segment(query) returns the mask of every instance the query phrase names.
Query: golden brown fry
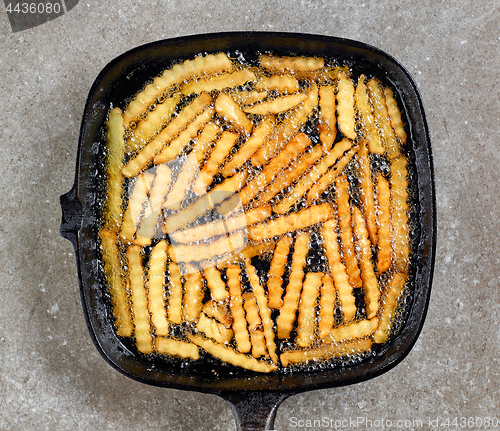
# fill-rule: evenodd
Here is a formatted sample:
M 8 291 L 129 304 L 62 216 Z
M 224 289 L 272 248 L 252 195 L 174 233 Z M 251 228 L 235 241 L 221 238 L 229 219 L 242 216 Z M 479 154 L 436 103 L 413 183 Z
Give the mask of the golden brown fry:
M 380 135 L 376 126 L 373 111 L 365 82 L 365 76 L 361 75 L 358 80 L 358 83 L 356 87 L 356 104 L 361 121 L 362 129 L 362 134 L 369 150 L 372 153 L 383 154 L 385 150 L 382 144 Z
M 350 77 L 346 74 L 340 74 L 337 84 L 337 105 L 338 125 L 340 130 L 344 135 L 346 137 L 352 140 L 356 140 L 356 130 L 354 104 L 354 86 Z
M 283 276 L 285 272 L 288 256 L 293 240 L 292 236 L 288 235 L 284 235 L 278 240 L 273 257 L 271 261 L 268 277 L 267 285 L 268 291 L 268 307 L 274 309 L 280 309 L 283 303 L 282 299 L 283 291 Z
M 256 115 L 268 115 L 281 113 L 289 110 L 293 108 L 299 104 L 305 101 L 307 97 L 305 94 L 299 93 L 285 96 L 277 97 L 273 99 L 267 101 L 263 101 L 248 107 L 243 108 L 243 112 Z
M 248 228 L 248 239 L 255 241 L 260 241 L 283 235 L 283 234 L 306 228 L 325 221 L 334 215 L 333 210 L 330 204 L 326 204 L 315 205 L 286 215 L 282 215 L 268 221 L 257 224 Z
M 216 301 L 222 301 L 228 298 L 229 294 L 227 290 L 224 282 L 219 271 L 215 266 L 204 268 L 203 273 L 209 289 L 210 290 L 212 299 Z
M 274 249 L 275 245 L 273 241 L 264 241 L 249 245 L 248 245 L 241 251 L 226 259 L 222 259 L 220 263 L 218 263 L 218 268 L 224 268 L 228 266 L 236 264 L 243 261 L 248 258 L 249 259 L 257 256 L 261 257 L 271 253 Z
M 372 174 L 368 152 L 366 145 L 366 142 L 362 142 L 358 154 L 359 178 L 360 200 L 361 198 L 363 212 L 366 222 L 370 240 L 375 245 L 377 238 L 377 230 L 378 228 L 377 223 L 375 201 L 375 195 Z
M 383 343 L 388 340 L 395 318 L 395 313 L 406 284 L 407 275 L 403 273 L 394 273 L 391 278 L 387 289 L 381 301 L 381 309 L 379 326 L 373 337 L 374 343 Z
M 335 319 L 334 313 L 335 305 L 335 288 L 332 277 L 328 274 L 324 274 L 322 281 L 321 292 L 319 302 L 319 313 L 318 334 L 320 339 L 322 340 L 329 334 L 333 327 Z
M 128 337 L 132 336 L 134 330 L 131 312 L 127 297 L 126 284 L 122 274 L 122 265 L 120 261 L 120 255 L 117 243 L 117 236 L 115 232 L 102 228 L 99 232 L 101 243 L 102 256 L 108 287 L 115 324 L 118 336 L 123 337 Z
M 390 228 L 391 224 L 390 215 L 390 187 L 388 181 L 379 171 L 376 178 L 378 194 L 378 231 L 377 254 L 377 270 L 378 274 L 382 274 L 390 268 L 392 259 L 392 250 L 390 234 Z
M 344 174 L 336 178 L 337 210 L 341 248 L 343 260 L 352 286 L 358 288 L 362 286 L 362 282 L 358 265 L 358 262 L 354 248 L 350 206 L 349 197 L 349 183 L 347 178 Z
M 296 312 L 298 307 L 304 275 L 304 267 L 306 262 L 306 258 L 309 250 L 309 234 L 302 232 L 297 234 L 294 247 L 288 284 L 286 288 L 286 292 L 283 301 L 283 305 L 280 309 L 279 315 L 277 319 L 277 336 L 281 339 L 289 339 L 296 317 Z
M 299 89 L 299 83 L 296 77 L 289 75 L 274 75 L 270 76 L 263 76 L 255 83 L 254 88 L 257 90 L 276 91 L 279 93 L 296 93 Z
M 198 136 L 196 141 L 193 146 L 192 152 L 196 157 L 197 162 L 200 167 L 203 165 L 203 161 L 208 157 L 211 151 L 212 144 L 214 143 L 218 135 L 221 131 L 220 127 L 213 123 L 207 123 L 201 132 Z
M 202 310 L 207 316 L 215 319 L 229 329 L 231 326 L 233 321 L 229 307 L 228 301 L 222 301 L 208 300 L 203 306 Z
M 231 97 L 241 106 L 247 105 L 251 104 L 256 103 L 266 98 L 270 94 L 266 91 L 262 91 L 258 90 L 258 91 L 253 90 L 249 91 L 245 90 L 239 91 L 230 91 Z
M 268 363 L 268 362 L 256 359 L 245 354 L 238 352 L 227 346 L 213 342 L 209 339 L 205 339 L 198 335 L 188 335 L 188 339 L 193 343 L 197 345 L 215 357 L 227 363 L 253 371 L 267 373 L 277 370 L 277 365 Z
M 336 106 L 334 90 L 335 92 L 335 86 L 331 85 L 319 86 L 319 123 L 318 128 L 320 141 L 325 151 L 329 151 L 332 147 L 336 137 Z
M 299 180 L 280 202 L 277 203 L 273 208 L 274 211 L 280 214 L 288 212 L 293 205 L 314 185 L 316 181 L 330 169 L 339 159 L 344 153 L 352 147 L 352 142 L 345 138 L 342 141 L 338 142 L 328 154 L 317 162 L 311 170 Z
M 181 324 L 182 320 L 183 289 L 181 274 L 179 267 L 175 262 L 169 260 L 168 265 L 168 272 L 169 276 L 168 281 L 168 286 L 169 290 L 168 295 L 167 317 L 170 322 L 177 324 Z
M 242 294 L 244 308 L 246 313 L 246 318 L 248 323 L 248 327 L 252 348 L 251 352 L 253 357 L 258 358 L 267 354 L 265 337 L 262 327 L 262 321 L 259 312 L 254 293 L 250 291 Z
M 380 290 L 373 266 L 372 261 L 372 250 L 364 217 L 359 209 L 354 206 L 352 210 L 353 212 L 353 227 L 355 235 L 357 239 L 357 246 L 359 250 L 359 264 L 361 271 L 361 277 L 363 282 L 363 286 L 367 318 L 370 319 L 376 315 L 379 306 Z
M 315 338 L 316 322 L 316 302 L 319 294 L 319 290 L 322 283 L 323 273 L 315 272 L 310 272 L 306 274 L 303 285 L 298 310 L 296 343 L 302 347 L 306 347 L 312 344 Z
M 173 339 L 174 338 L 159 337 L 155 337 L 155 349 L 158 354 L 166 355 L 171 356 L 177 356 L 186 359 L 191 359 L 195 360 L 199 359 L 199 348 L 194 344 L 188 341 Z
M 121 173 L 125 148 L 125 143 L 124 134 L 125 132 L 121 110 L 119 108 L 115 108 L 110 111 L 107 122 L 106 139 L 107 154 L 106 155 L 106 192 L 105 196 L 106 202 L 106 208 L 104 214 L 104 227 L 118 233 L 122 222 L 123 176 Z
M 127 255 L 129 272 L 130 290 L 130 294 L 134 327 L 134 335 L 137 349 L 142 353 L 148 354 L 153 352 L 153 340 L 149 318 L 147 292 L 144 283 L 141 247 L 136 245 L 132 245 L 128 248 Z
M 163 148 L 170 141 L 183 129 L 201 112 L 213 101 L 208 94 L 203 93 L 188 105 L 151 141 L 141 150 L 137 156 L 129 161 L 122 169 L 122 174 L 127 177 L 134 177 L 151 164 L 156 156 Z M 166 160 L 157 159 L 156 164 L 161 163 Z
M 251 347 L 245 314 L 243 307 L 242 296 L 242 291 L 240 275 L 241 271 L 239 266 L 230 266 L 226 271 L 228 282 L 228 286 L 230 298 L 230 304 L 233 320 L 232 326 L 238 351 L 245 353 L 250 352 Z
M 213 77 L 206 78 L 181 86 L 181 94 L 188 95 L 193 93 L 210 92 L 216 90 L 223 90 L 227 88 L 243 85 L 249 82 L 255 81 L 256 78 L 253 72 L 249 69 L 242 69 L 233 72 Z
M 164 285 L 167 259 L 167 244 L 165 240 L 162 240 L 153 247 L 149 261 L 149 265 L 147 279 L 147 287 L 149 312 L 151 316 L 151 321 L 154 331 L 157 336 L 167 336 L 169 333 L 169 324 L 167 320 L 166 309 Z
M 186 196 L 186 193 L 188 188 L 199 171 L 199 166 L 197 162 L 195 153 L 190 152 L 184 160 L 181 168 L 173 182 L 172 188 L 167 193 L 161 208 L 171 210 L 179 210 Z
M 394 96 L 394 92 L 388 87 L 384 87 L 384 92 L 386 103 L 386 105 L 391 124 L 397 136 L 398 136 L 402 143 L 406 143 L 407 137 L 403 122 L 401 118 L 401 114 Z
M 193 323 L 198 321 L 203 306 L 204 286 L 203 278 L 200 271 L 196 270 L 197 269 L 187 264 L 187 274 L 184 275 L 185 280 L 184 289 L 184 298 L 182 312 L 182 317 L 183 321 Z
M 276 74 L 281 74 L 291 72 L 296 76 L 302 76 L 306 73 L 310 73 L 322 68 L 324 65 L 324 59 L 320 57 L 289 56 L 261 55 L 259 58 L 259 62 L 261 67 Z
M 324 344 L 319 347 L 316 347 L 304 350 L 291 350 L 283 352 L 280 356 L 282 365 L 286 367 L 290 365 L 299 364 L 315 361 L 324 361 L 332 358 L 358 355 L 370 350 L 372 346 L 372 339 L 358 339 L 337 344 Z
M 209 317 L 202 312 L 196 325 L 197 331 L 204 333 L 208 338 L 212 338 L 217 342 L 222 344 L 230 342 L 233 337 L 233 331 L 225 327 L 224 325 Z
M 356 312 L 355 300 L 345 267 L 341 260 L 340 249 L 337 236 L 337 228 L 338 224 L 335 217 L 330 219 L 324 223 L 322 228 L 323 244 L 328 261 L 331 275 L 334 281 L 336 287 L 341 308 L 343 315 L 345 321 L 350 321 L 354 319 Z
M 365 319 L 352 323 L 346 325 L 342 325 L 335 328 L 331 330 L 329 334 L 323 341 L 326 343 L 330 343 L 343 342 L 348 340 L 361 338 L 365 338 L 369 336 L 374 333 L 377 328 L 380 320 L 376 317 L 369 319 Z
M 232 98 L 228 95 L 224 93 L 220 93 L 216 99 L 214 104 L 215 110 L 224 120 L 234 125 L 238 129 L 242 130 L 246 134 L 250 134 L 253 128 L 253 124 L 246 114 Z

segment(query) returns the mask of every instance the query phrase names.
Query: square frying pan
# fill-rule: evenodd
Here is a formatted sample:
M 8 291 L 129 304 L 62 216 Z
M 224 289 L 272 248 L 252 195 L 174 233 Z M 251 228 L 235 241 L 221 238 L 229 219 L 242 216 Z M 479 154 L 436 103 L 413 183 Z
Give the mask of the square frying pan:
M 104 359 L 115 369 L 133 379 L 150 385 L 215 394 L 225 399 L 235 413 L 237 428 L 243 430 L 272 429 L 278 406 L 288 397 L 301 392 L 353 384 L 368 380 L 388 371 L 404 359 L 415 344 L 423 325 L 430 298 L 436 243 L 435 190 L 430 138 L 421 99 L 417 87 L 408 72 L 391 56 L 376 48 L 356 41 L 310 34 L 260 32 L 232 32 L 199 35 L 163 40 L 137 47 L 117 57 L 104 67 L 91 87 L 83 114 L 79 139 L 74 187 L 60 198 L 62 212 L 60 234 L 74 245 L 83 311 L 92 341 Z M 410 169 L 410 193 L 412 204 L 411 260 L 408 284 L 410 295 L 406 299 L 398 322 L 387 343 L 375 346 L 372 352 L 362 360 L 325 367 L 267 374 L 247 372 L 228 373 L 223 366 L 217 371 L 217 364 L 189 367 L 140 355 L 116 335 L 105 286 L 105 278 L 100 260 L 98 229 L 100 217 L 99 197 L 102 192 L 102 166 L 105 124 L 110 107 L 122 106 L 150 80 L 176 62 L 191 58 L 200 53 L 215 53 L 222 51 L 235 55 L 240 53 L 251 58 L 256 53 L 271 52 L 278 55 L 322 56 L 336 59 L 380 79 L 394 90 L 408 133 L 406 146 Z

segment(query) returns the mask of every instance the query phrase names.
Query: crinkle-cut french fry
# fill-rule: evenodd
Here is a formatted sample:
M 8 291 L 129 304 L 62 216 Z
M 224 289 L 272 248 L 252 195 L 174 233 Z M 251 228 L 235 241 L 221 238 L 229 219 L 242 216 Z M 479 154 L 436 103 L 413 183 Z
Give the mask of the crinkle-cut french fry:
M 288 56 L 260 55 L 259 60 L 260 66 L 265 69 L 276 74 L 281 74 L 289 72 L 293 72 L 294 76 L 302 77 L 304 73 L 310 73 L 322 68 L 324 65 L 324 59 L 320 57 L 289 56 Z
M 201 132 L 198 136 L 193 146 L 192 153 L 196 156 L 196 160 L 199 166 L 202 167 L 204 161 L 210 154 L 212 145 L 221 131 L 221 128 L 217 125 L 211 122 L 206 124 Z
M 315 272 L 310 272 L 306 274 L 303 285 L 298 310 L 296 343 L 300 346 L 305 347 L 310 346 L 313 342 L 315 338 L 316 322 L 316 302 L 319 294 L 319 290 L 322 283 L 323 273 Z
M 293 242 L 293 237 L 289 235 L 283 235 L 278 241 L 270 265 L 267 282 L 268 294 L 268 307 L 274 309 L 280 309 L 283 304 L 282 295 L 283 297 L 283 279 L 290 250 L 290 248 Z
M 230 307 L 233 319 L 232 327 L 238 351 L 245 353 L 250 352 L 252 346 L 250 341 L 245 314 L 243 307 L 241 278 L 241 270 L 239 266 L 231 266 L 226 269 L 227 281 L 230 298 Z
M 351 215 L 349 199 L 349 183 L 346 175 L 342 175 L 336 178 L 337 210 L 341 248 L 343 260 L 351 283 L 354 287 L 358 288 L 362 287 L 362 282 L 358 265 L 358 260 L 355 253 L 351 220 L 352 219 Z
M 409 224 L 408 185 L 407 175 L 408 176 L 407 161 L 406 157 L 402 156 L 391 159 L 391 216 L 394 265 L 398 272 L 407 273 L 408 269 L 410 252 Z
M 374 187 L 371 166 L 367 147 L 366 146 L 366 142 L 361 142 L 360 149 L 358 153 L 359 181 L 360 198 L 362 203 L 362 209 L 366 222 L 370 240 L 375 245 L 377 238 L 377 229 L 378 231 L 376 212 Z
M 254 293 L 250 291 L 242 294 L 244 308 L 246 313 L 246 317 L 248 324 L 248 329 L 252 346 L 251 353 L 253 357 L 258 358 L 267 355 L 266 343 L 263 329 L 262 328 L 262 321 L 259 312 Z
M 250 134 L 253 128 L 253 124 L 246 114 L 239 106 L 232 97 L 224 93 L 220 93 L 216 99 L 214 104 L 215 110 L 224 120 L 234 125 L 238 129 L 242 130 L 246 134 Z
M 270 93 L 266 91 L 254 90 L 242 90 L 240 91 L 229 91 L 231 96 L 240 106 L 249 105 L 260 101 L 266 98 Z
M 245 205 L 258 195 L 275 177 L 279 175 L 282 169 L 288 165 L 312 143 L 305 133 L 300 133 L 290 140 L 281 152 L 274 157 L 263 167 L 262 171 L 245 186 L 238 194 L 243 205 Z
M 372 259 L 372 249 L 368 234 L 364 217 L 360 210 L 355 206 L 353 206 L 353 229 L 357 240 L 356 245 L 359 251 L 359 264 L 361 271 L 361 276 L 363 283 L 363 287 L 367 318 L 370 319 L 376 315 L 379 306 L 380 290 L 377 278 L 375 274 Z
M 318 128 L 320 141 L 325 151 L 329 151 L 333 145 L 336 137 L 336 116 L 335 87 L 334 85 L 319 86 L 319 123 Z
M 157 154 L 154 156 L 153 163 L 155 164 L 168 162 L 180 156 L 185 149 L 189 144 L 198 134 L 203 127 L 210 121 L 214 114 L 215 110 L 212 107 L 208 107 L 189 123 L 185 130 L 184 130 Z
M 274 250 L 275 246 L 274 241 L 263 241 L 254 244 L 248 245 L 242 250 L 234 255 L 222 260 L 218 265 L 219 268 L 224 268 L 242 261 L 246 259 L 250 259 L 254 257 L 261 257 L 270 254 Z
M 306 151 L 293 162 L 282 170 L 279 175 L 276 176 L 257 197 L 251 204 L 255 206 L 262 205 L 270 201 L 279 193 L 284 190 L 296 181 L 310 168 L 315 164 L 324 153 L 322 146 L 318 144 L 313 147 L 310 151 Z
M 331 218 L 323 224 L 322 232 L 323 240 L 323 245 L 329 265 L 331 275 L 334 281 L 343 316 L 345 321 L 349 321 L 353 320 L 356 314 L 356 306 L 352 286 L 350 285 L 346 269 L 341 259 L 340 249 L 337 236 L 337 228 L 338 224 L 336 218 Z
M 292 188 L 281 201 L 274 205 L 273 210 L 277 213 L 282 214 L 288 212 L 293 205 L 322 177 L 331 167 L 335 165 L 341 156 L 353 146 L 352 142 L 345 137 L 343 140 L 335 144 L 328 154 L 317 162 L 308 173 L 303 176 Z
M 192 191 L 199 195 L 203 195 L 217 173 L 224 160 L 228 155 L 231 150 L 236 143 L 240 135 L 236 133 L 225 130 L 217 141 L 213 150 L 210 156 L 203 167 L 200 171 L 192 188 Z
M 134 329 L 130 307 L 127 299 L 126 284 L 122 274 L 122 265 L 120 261 L 120 254 L 117 242 L 117 236 L 115 232 L 105 229 L 100 229 L 99 234 L 101 241 L 102 256 L 110 298 L 115 324 L 118 336 L 125 337 L 131 337 Z
M 194 221 L 199 217 L 203 215 L 206 211 L 214 209 L 215 206 L 221 203 L 239 190 L 244 185 L 247 173 L 242 171 L 228 178 L 214 187 L 209 193 L 202 196 L 193 203 L 174 214 L 167 217 L 163 228 L 165 233 L 170 234 Z
M 260 313 L 267 350 L 272 361 L 276 363 L 278 362 L 278 357 L 276 353 L 276 348 L 275 337 L 273 327 L 273 321 L 271 315 L 271 311 L 267 304 L 267 298 L 263 287 L 261 283 L 255 267 L 251 264 L 249 259 L 246 259 L 246 270 L 252 290 L 255 296 Z
M 181 324 L 182 320 L 183 289 L 182 278 L 179 266 L 170 259 L 168 262 L 168 298 L 167 317 L 170 322 L 177 324 Z M 171 256 L 168 257 L 171 259 Z
M 321 285 L 319 304 L 320 306 L 319 311 L 318 334 L 319 338 L 322 340 L 329 334 L 333 327 L 335 319 L 334 313 L 335 307 L 335 288 L 332 277 L 328 274 L 323 275 L 322 286 Z
M 391 277 L 387 288 L 384 292 L 381 302 L 381 308 L 379 325 L 377 330 L 373 336 L 374 343 L 383 343 L 387 341 L 394 322 L 396 310 L 399 304 L 401 296 L 405 288 L 407 276 L 403 273 L 396 272 Z
M 161 213 L 162 206 L 164 202 L 166 194 L 170 188 L 171 180 L 171 169 L 166 165 L 162 164 L 157 167 L 152 187 L 150 191 L 149 195 L 140 224 L 136 232 L 135 244 L 145 246 L 151 244 L 152 239 L 155 235 L 155 229 L 158 223 Z
M 197 331 L 204 333 L 208 338 L 212 338 L 217 342 L 222 344 L 229 343 L 233 337 L 233 333 L 232 329 L 227 328 L 216 320 L 209 317 L 205 314 L 201 313 L 196 326 Z
M 216 90 L 223 90 L 225 89 L 243 85 L 249 82 L 255 81 L 256 77 L 254 73 L 249 69 L 245 68 L 243 69 L 213 77 L 198 80 L 181 86 L 181 93 L 185 95 L 194 94 L 192 93 L 210 92 Z
M 397 104 L 397 102 L 394 96 L 394 92 L 389 87 L 385 87 L 384 92 L 386 103 L 386 105 L 391 124 L 397 136 L 398 136 L 402 143 L 406 143 L 407 138 L 407 134 L 404 127 L 404 124 L 401 117 L 401 113 Z
M 318 87 L 314 84 L 307 90 L 307 99 L 294 109 L 289 112 L 286 117 L 276 128 L 275 132 L 269 139 L 266 145 L 261 146 L 251 158 L 252 166 L 257 167 L 261 166 L 266 163 L 287 144 L 287 142 L 297 134 L 300 129 L 306 122 L 316 107 L 318 102 Z
M 370 350 L 372 346 L 372 340 L 368 338 L 369 339 L 358 339 L 342 343 L 328 344 L 324 344 L 318 347 L 315 347 L 304 350 L 289 350 L 282 353 L 280 357 L 282 365 L 286 367 L 290 365 L 307 363 L 313 361 L 324 361 L 333 358 L 352 356 L 361 354 Z
M 137 349 L 142 353 L 148 354 L 153 352 L 153 338 L 151 332 L 150 317 L 149 317 L 147 292 L 144 283 L 144 274 L 142 260 L 141 247 L 136 245 L 130 245 L 127 251 L 127 255 L 129 272 L 129 283 L 134 329 L 134 335 Z
M 270 76 L 263 76 L 255 83 L 254 88 L 258 90 L 276 91 L 279 93 L 296 93 L 299 89 L 299 83 L 296 77 L 289 75 L 274 75 Z
M 188 339 L 193 343 L 197 345 L 213 356 L 226 363 L 256 372 L 269 373 L 277 370 L 277 365 L 266 361 L 256 359 L 222 344 L 219 344 L 209 339 L 205 339 L 199 335 L 188 335 Z
M 382 274 L 390 268 L 392 260 L 392 255 L 391 234 L 390 229 L 391 225 L 390 214 L 390 188 L 389 183 L 385 177 L 378 171 L 376 179 L 378 202 L 378 230 L 377 253 L 377 273 Z
M 165 70 L 161 75 L 155 78 L 151 84 L 146 85 L 144 89 L 136 95 L 134 99 L 129 104 L 124 114 L 124 120 L 126 126 L 140 118 L 143 113 L 160 98 L 162 97 L 165 92 L 176 85 L 180 84 L 185 80 L 189 78 L 193 79 L 202 76 L 219 73 L 228 72 L 233 69 L 233 64 L 226 54 L 221 52 L 217 54 L 210 54 L 203 57 L 199 56 L 191 60 L 187 60 L 170 68 Z
M 323 192 L 325 192 L 334 182 L 338 175 L 342 173 L 344 169 L 350 162 L 354 155 L 358 153 L 360 147 L 357 145 L 355 145 L 344 154 L 338 161 L 333 168 L 329 170 L 316 181 L 312 186 L 307 193 L 306 198 L 307 203 L 310 204 L 314 202 L 320 198 Z
M 151 317 L 151 322 L 155 330 L 154 331 L 157 336 L 165 336 L 169 334 L 169 325 L 166 313 L 165 290 L 164 291 L 165 283 L 167 256 L 167 242 L 162 240 L 153 247 L 149 261 L 147 273 L 147 286 L 149 310 Z
M 198 346 L 188 341 L 173 339 L 174 338 L 159 337 L 155 337 L 155 350 L 158 354 L 181 357 L 180 358 L 197 360 L 200 356 Z
M 171 120 L 177 106 L 180 101 L 181 97 L 180 93 L 175 93 L 156 105 L 154 110 L 147 113 L 148 116 L 138 122 L 135 128 L 131 129 L 131 134 L 127 141 L 127 151 L 137 152 L 141 150 L 151 139 L 159 133 L 166 124 Z
M 392 128 L 386 104 L 384 92 L 383 91 L 381 85 L 377 79 L 373 78 L 366 82 L 374 109 L 374 116 L 385 144 L 386 153 L 389 158 L 398 157 L 401 153 L 401 147 Z
M 123 220 L 120 233 L 120 239 L 125 243 L 132 242 L 145 204 L 154 179 L 154 174 L 151 172 L 145 172 L 136 177 L 134 182 L 132 191 L 130 194 L 126 210 L 124 214 Z
M 214 266 L 204 268 L 203 272 L 206 282 L 211 294 L 212 299 L 216 301 L 222 301 L 228 298 L 229 294 L 225 284 L 221 277 L 220 271 Z
M 277 97 L 273 99 L 267 101 L 263 101 L 248 107 L 242 108 L 245 113 L 257 115 L 268 115 L 281 113 L 289 110 L 295 107 L 306 100 L 307 96 L 301 93 L 283 96 Z
M 184 276 L 185 281 L 184 286 L 184 294 L 182 312 L 182 321 L 194 323 L 199 319 L 203 304 L 204 292 L 204 281 L 201 272 L 194 267 L 188 264 L 186 270 L 187 272 Z
M 362 129 L 361 134 L 366 142 L 370 153 L 383 154 L 385 150 L 382 144 L 380 135 L 376 125 L 372 107 L 370 103 L 370 99 L 365 82 L 365 76 L 361 75 L 358 80 L 355 93 L 356 97 L 356 105 L 360 118 Z
M 199 165 L 197 161 L 197 155 L 191 151 L 186 157 L 182 163 L 182 165 L 176 177 L 170 190 L 167 194 L 161 207 L 168 210 L 179 210 L 186 196 L 187 191 L 194 178 L 195 178 L 199 171 Z
M 330 204 L 324 203 L 325 204 L 315 205 L 286 215 L 282 215 L 268 221 L 257 224 L 248 228 L 248 238 L 253 241 L 260 241 L 283 235 L 286 233 L 306 228 L 325 221 L 332 217 L 334 213 Z
M 281 339 L 288 339 L 293 328 L 302 288 L 306 258 L 309 251 L 309 234 L 304 232 L 299 232 L 295 241 L 288 284 L 287 284 L 283 300 L 283 304 L 280 310 L 277 320 L 277 336 Z
M 224 166 L 221 171 L 222 175 L 226 177 L 231 175 L 247 161 L 266 141 L 274 126 L 274 121 L 272 117 L 265 117 L 253 130 L 251 135 L 238 149 L 236 153 Z
M 350 77 L 346 74 L 340 74 L 337 84 L 337 120 L 339 129 L 344 135 L 346 137 L 352 140 L 356 140 L 356 129 L 354 103 L 354 85 Z
M 339 326 L 331 330 L 329 334 L 323 341 L 325 343 L 330 343 L 341 342 L 349 340 L 368 337 L 375 332 L 378 327 L 379 323 L 379 319 L 376 317 L 369 319 L 365 319 L 355 322 L 344 325 Z
M 169 142 L 203 111 L 205 110 L 212 101 L 211 95 L 204 93 L 197 97 L 180 112 L 177 116 L 172 119 L 162 131 L 158 134 L 132 159 L 122 168 L 122 174 L 127 177 L 133 177 L 152 164 L 155 157 Z M 156 160 L 157 164 L 167 160 Z
M 123 177 L 121 173 L 125 148 L 125 140 L 124 135 L 125 131 L 123 123 L 122 113 L 119 108 L 115 108 L 110 111 L 107 122 L 106 139 L 107 154 L 106 155 L 106 209 L 104 213 L 104 224 L 105 228 L 118 232 L 122 223 Z
M 227 328 L 231 328 L 232 323 L 233 321 L 230 309 L 229 308 L 229 304 L 227 300 L 222 301 L 208 300 L 203 306 L 202 311 L 209 317 L 216 319 L 219 323 L 223 324 Z

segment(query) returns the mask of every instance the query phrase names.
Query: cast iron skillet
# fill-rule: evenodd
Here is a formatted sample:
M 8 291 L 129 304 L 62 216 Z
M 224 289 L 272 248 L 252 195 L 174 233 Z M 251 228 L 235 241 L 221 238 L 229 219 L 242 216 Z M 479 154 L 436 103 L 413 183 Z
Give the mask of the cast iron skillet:
M 83 310 L 91 337 L 97 349 L 110 365 L 130 378 L 151 385 L 216 394 L 227 401 L 235 414 L 238 429 L 272 429 L 277 409 L 284 399 L 300 392 L 353 384 L 373 378 L 389 370 L 400 362 L 410 352 L 423 326 L 430 295 L 435 252 L 436 230 L 434 182 L 430 139 L 420 96 L 414 82 L 406 70 L 394 59 L 380 50 L 359 42 L 331 37 L 290 33 L 237 32 L 231 33 L 207 34 L 159 41 L 135 48 L 110 62 L 97 77 L 90 91 L 84 111 L 79 141 L 74 188 L 61 197 L 62 214 L 61 235 L 71 241 L 75 249 Z M 408 152 L 411 165 L 412 198 L 414 202 L 412 240 L 412 258 L 410 282 L 411 295 L 406 302 L 403 320 L 386 345 L 377 347 L 365 360 L 348 365 L 336 366 L 327 369 L 266 375 L 249 373 L 237 374 L 214 373 L 207 369 L 184 370 L 171 364 L 152 361 L 139 356 L 115 335 L 107 306 L 102 270 L 98 263 L 99 253 L 96 228 L 99 215 L 97 202 L 101 188 L 100 165 L 102 154 L 104 124 L 110 106 L 121 106 L 149 80 L 174 61 L 192 58 L 196 54 L 220 51 L 250 53 L 271 51 L 277 54 L 314 55 L 338 58 L 380 78 L 394 89 L 405 120 L 408 126 Z

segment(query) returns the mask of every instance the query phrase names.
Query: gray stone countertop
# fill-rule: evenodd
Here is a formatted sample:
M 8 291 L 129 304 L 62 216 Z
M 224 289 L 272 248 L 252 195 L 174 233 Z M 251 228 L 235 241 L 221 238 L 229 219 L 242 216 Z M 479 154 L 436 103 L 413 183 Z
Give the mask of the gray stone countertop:
M 114 57 L 134 47 L 160 39 L 208 32 L 250 30 L 303 32 L 337 36 L 369 43 L 391 54 L 407 68 L 419 86 L 432 139 L 437 197 L 438 238 L 435 271 L 430 306 L 424 328 L 410 355 L 394 369 L 374 379 L 351 386 L 307 392 L 287 399 L 277 411 L 276 430 L 341 429 L 469 430 L 500 429 L 499 357 L 500 343 L 500 277 L 498 252 L 500 248 L 500 146 L 500 4 L 495 0 L 354 1 L 350 0 L 263 0 L 106 1 L 82 0 L 60 17 L 30 29 L 13 32 L 5 9 L 0 5 L 0 407 L 0 430 L 235 430 L 232 412 L 223 400 L 213 395 L 152 387 L 131 380 L 112 369 L 100 356 L 89 337 L 81 308 L 75 259 L 71 244 L 59 235 L 60 215 L 59 197 L 72 187 L 81 115 L 89 89 L 101 69 Z

